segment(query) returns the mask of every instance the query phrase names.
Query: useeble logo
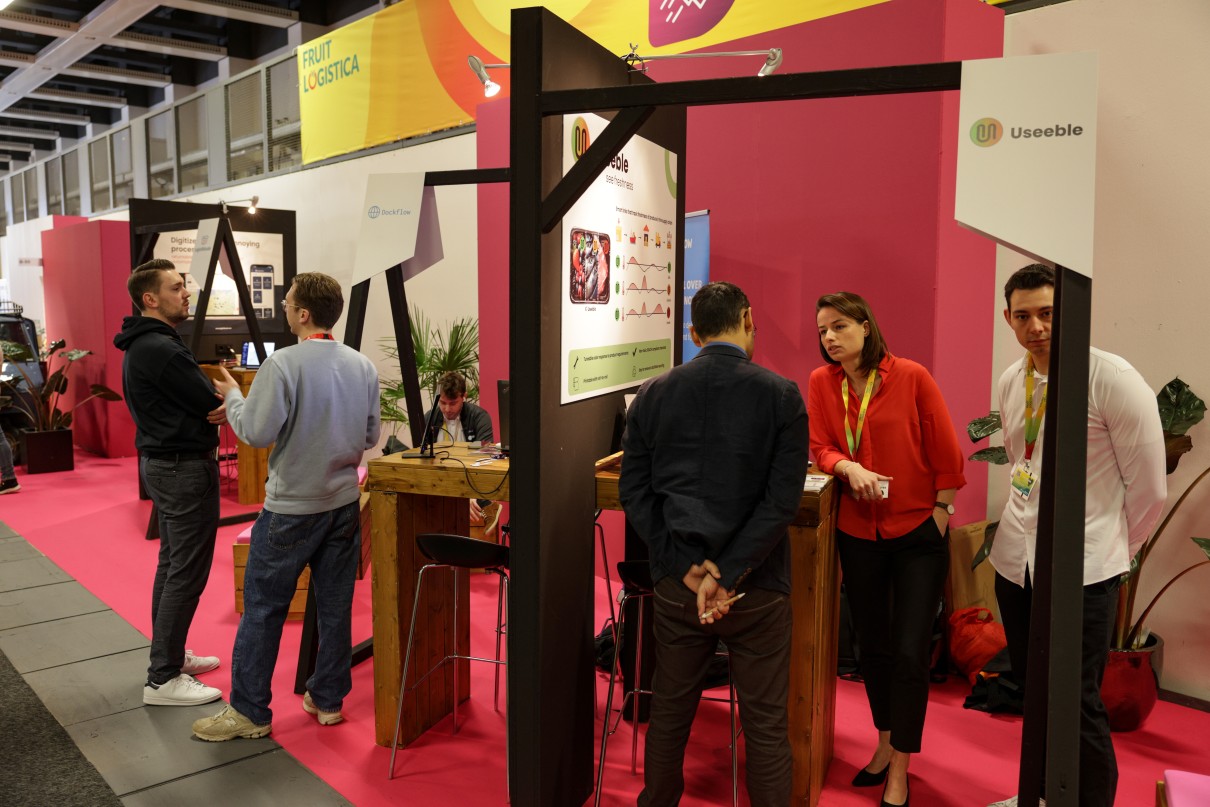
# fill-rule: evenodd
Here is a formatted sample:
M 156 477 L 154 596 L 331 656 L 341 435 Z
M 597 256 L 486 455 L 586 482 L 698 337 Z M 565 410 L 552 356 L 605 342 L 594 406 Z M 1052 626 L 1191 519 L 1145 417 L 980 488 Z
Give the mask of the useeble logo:
M 990 147 L 998 143 L 1004 134 L 1004 128 L 1000 121 L 994 118 L 981 118 L 974 123 L 970 130 L 970 138 L 975 145 L 982 147 Z
M 576 161 L 586 152 L 590 144 L 590 134 L 587 123 L 582 117 L 577 117 L 573 123 L 570 133 L 571 146 L 573 157 Z
M 378 218 L 381 212 L 379 206 L 374 205 L 369 208 L 368 213 L 369 218 L 373 220 Z

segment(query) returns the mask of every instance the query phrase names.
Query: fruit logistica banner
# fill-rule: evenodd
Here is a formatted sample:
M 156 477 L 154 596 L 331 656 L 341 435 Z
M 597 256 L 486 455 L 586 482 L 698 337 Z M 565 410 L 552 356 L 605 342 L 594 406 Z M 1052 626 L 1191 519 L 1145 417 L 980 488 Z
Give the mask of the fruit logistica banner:
M 393 5 L 298 47 L 297 55 L 304 164 L 395 141 L 473 122 L 476 106 L 484 100 L 482 85 L 467 66 L 467 56 L 476 54 L 486 63 L 509 63 L 511 8 L 534 5 L 533 0 L 411 0 Z M 635 42 L 644 55 L 685 52 L 884 2 L 880 0 L 801 0 L 795 3 L 767 3 L 750 0 L 549 0 L 541 4 L 622 57 Z M 502 88 L 499 98 L 509 95 L 508 69 L 493 69 L 490 75 Z

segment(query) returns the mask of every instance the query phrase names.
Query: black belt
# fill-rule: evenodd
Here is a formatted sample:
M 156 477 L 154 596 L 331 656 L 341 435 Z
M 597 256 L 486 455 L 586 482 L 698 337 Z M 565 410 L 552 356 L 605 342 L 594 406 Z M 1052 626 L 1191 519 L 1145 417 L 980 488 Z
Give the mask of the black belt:
M 152 459 L 166 461 L 198 460 L 215 459 L 215 450 L 210 451 L 154 452 L 147 451 L 142 452 L 142 456 Z

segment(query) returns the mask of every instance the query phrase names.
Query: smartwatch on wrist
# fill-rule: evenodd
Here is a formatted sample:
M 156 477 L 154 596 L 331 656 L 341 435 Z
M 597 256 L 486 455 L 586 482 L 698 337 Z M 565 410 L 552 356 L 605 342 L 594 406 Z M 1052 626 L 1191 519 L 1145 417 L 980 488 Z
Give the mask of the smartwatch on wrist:
M 951 504 L 947 504 L 939 501 L 935 501 L 934 508 L 940 508 L 944 510 L 951 516 L 955 514 L 955 507 Z

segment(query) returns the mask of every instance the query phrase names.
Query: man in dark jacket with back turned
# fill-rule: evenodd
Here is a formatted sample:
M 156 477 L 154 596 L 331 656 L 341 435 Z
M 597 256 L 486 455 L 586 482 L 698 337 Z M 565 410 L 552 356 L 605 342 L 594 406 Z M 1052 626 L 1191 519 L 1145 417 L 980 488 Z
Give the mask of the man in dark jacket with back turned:
M 171 261 L 156 259 L 138 266 L 127 281 L 128 291 L 141 316 L 127 317 L 113 344 L 126 353 L 123 364 L 123 390 L 136 427 L 136 446 L 140 453 L 140 474 L 158 512 L 161 543 L 152 596 L 153 624 L 149 668 L 143 696 L 144 704 L 191 706 L 217 700 L 222 693 L 192 677 L 218 667 L 218 657 L 195 656 L 185 648 L 188 631 L 210 572 L 219 518 L 219 492 L 216 450 L 218 443 L 217 424 L 225 423 L 225 411 L 211 384 L 175 329 L 188 318 L 189 291 Z
M 788 527 L 798 509 L 808 464 L 808 418 L 796 384 L 751 362 L 756 331 L 747 297 L 734 284 L 717 282 L 706 285 L 693 296 L 691 337 L 703 349 L 695 359 L 645 383 L 628 411 L 619 492 L 628 519 L 650 549 L 655 595 L 656 670 L 645 756 L 645 788 L 638 800 L 640 807 L 673 807 L 684 791 L 683 764 L 685 745 L 701 694 L 703 678 L 721 637 L 726 642 L 746 733 L 748 793 L 754 807 L 783 807 L 790 802 L 792 759 L 786 730 L 791 619 Z M 725 603 L 739 593 L 745 598 L 730 606 Z

